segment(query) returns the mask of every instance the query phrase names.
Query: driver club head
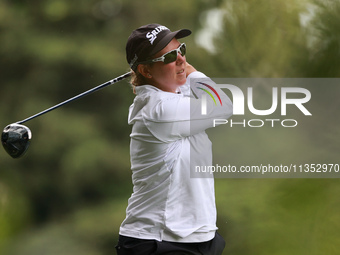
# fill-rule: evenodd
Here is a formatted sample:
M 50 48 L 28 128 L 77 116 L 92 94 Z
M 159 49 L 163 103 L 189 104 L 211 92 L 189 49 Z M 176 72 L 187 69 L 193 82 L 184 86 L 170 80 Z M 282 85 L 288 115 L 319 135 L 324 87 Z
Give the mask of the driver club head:
M 13 158 L 18 158 L 22 156 L 27 150 L 30 144 L 30 140 L 32 136 L 32 134 L 29 128 L 23 125 L 15 123 L 14 123 L 5 127 L 2 133 L 1 138 L 1 142 L 4 148 L 9 155 Z

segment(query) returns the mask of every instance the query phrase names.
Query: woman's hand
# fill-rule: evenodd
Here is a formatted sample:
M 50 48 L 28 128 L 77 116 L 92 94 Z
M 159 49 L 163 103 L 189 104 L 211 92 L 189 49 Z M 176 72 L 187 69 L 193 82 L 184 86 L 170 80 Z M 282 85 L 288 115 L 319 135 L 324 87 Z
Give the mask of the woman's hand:
M 186 77 L 188 77 L 188 75 L 195 71 L 197 71 L 194 67 L 187 62 L 186 65 Z

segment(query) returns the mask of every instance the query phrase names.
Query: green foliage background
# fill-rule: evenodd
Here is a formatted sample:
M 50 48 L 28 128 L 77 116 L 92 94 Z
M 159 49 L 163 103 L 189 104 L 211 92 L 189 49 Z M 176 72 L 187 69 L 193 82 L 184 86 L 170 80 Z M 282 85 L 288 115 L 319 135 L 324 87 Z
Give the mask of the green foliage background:
M 197 68 L 212 77 L 340 77 L 340 2 L 336 0 L 323 1 L 303 0 L 212 0 L 164 0 L 160 1 L 118 0 L 38 0 L 34 1 L 2 0 L 0 4 L 0 122 L 2 126 L 18 121 L 128 71 L 125 55 L 125 43 L 132 30 L 146 23 L 161 23 L 172 29 L 189 28 L 194 34 L 185 40 L 188 46 L 187 60 Z M 128 108 L 134 97 L 128 82 L 124 81 L 27 123 L 33 134 L 32 144 L 26 156 L 14 161 L 3 150 L 0 154 L 0 253 L 5 255 L 28 254 L 84 254 L 113 254 L 118 235 L 119 226 L 125 215 L 125 208 L 132 189 L 130 178 Z M 340 207 L 338 179 L 216 179 L 216 192 L 218 211 L 218 225 L 227 242 L 225 254 L 298 254 L 339 254 Z M 338 155 L 339 149 L 339 125 L 320 125 L 331 118 L 337 124 L 339 104 L 336 97 L 340 90 L 334 91 L 331 101 L 327 96 L 327 88 L 320 87 L 318 95 L 329 110 L 322 120 L 309 121 L 310 128 L 303 131 L 304 142 L 319 146 L 321 155 Z M 269 153 L 274 142 L 277 146 L 285 141 L 284 134 L 277 140 L 256 137 L 256 145 L 252 144 L 251 135 L 246 135 L 239 130 L 230 136 L 230 145 L 241 147 L 246 142 Z M 245 149 L 245 154 L 232 156 L 251 157 L 251 151 Z M 215 47 L 208 51 L 204 46 Z M 277 157 L 285 157 L 285 151 Z M 212 26 L 217 19 L 218 25 Z

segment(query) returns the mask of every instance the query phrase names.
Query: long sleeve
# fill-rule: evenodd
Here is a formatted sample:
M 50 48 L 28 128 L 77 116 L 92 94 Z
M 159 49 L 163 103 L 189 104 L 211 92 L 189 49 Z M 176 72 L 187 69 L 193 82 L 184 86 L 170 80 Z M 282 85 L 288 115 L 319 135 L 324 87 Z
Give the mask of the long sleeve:
M 217 88 L 215 83 L 200 72 L 195 72 L 188 76 L 188 84 L 182 86 L 186 86 L 184 94 L 176 94 L 170 95 L 167 93 L 157 97 L 150 97 L 150 100 L 147 105 L 143 110 L 143 117 L 146 119 L 145 124 L 152 134 L 163 142 L 169 142 L 204 131 L 209 128 L 213 127 L 214 119 L 228 119 L 232 114 L 232 104 L 229 98 L 221 89 Z M 202 88 L 208 86 L 212 88 L 219 96 L 221 100 L 221 103 L 216 104 L 213 97 L 208 95 Z M 206 94 L 205 98 L 207 113 L 202 115 L 202 95 Z

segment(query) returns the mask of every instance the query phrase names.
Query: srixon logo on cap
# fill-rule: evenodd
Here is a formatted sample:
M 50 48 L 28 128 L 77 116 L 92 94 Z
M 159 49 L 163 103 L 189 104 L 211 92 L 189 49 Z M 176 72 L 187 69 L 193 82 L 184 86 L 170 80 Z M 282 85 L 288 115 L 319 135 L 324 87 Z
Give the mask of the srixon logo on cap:
M 151 45 L 153 45 L 154 40 L 157 39 L 157 36 L 161 31 L 166 30 L 170 30 L 167 27 L 163 26 L 160 26 L 156 27 L 153 31 L 149 32 L 146 34 L 146 38 L 148 38 L 150 42 Z

